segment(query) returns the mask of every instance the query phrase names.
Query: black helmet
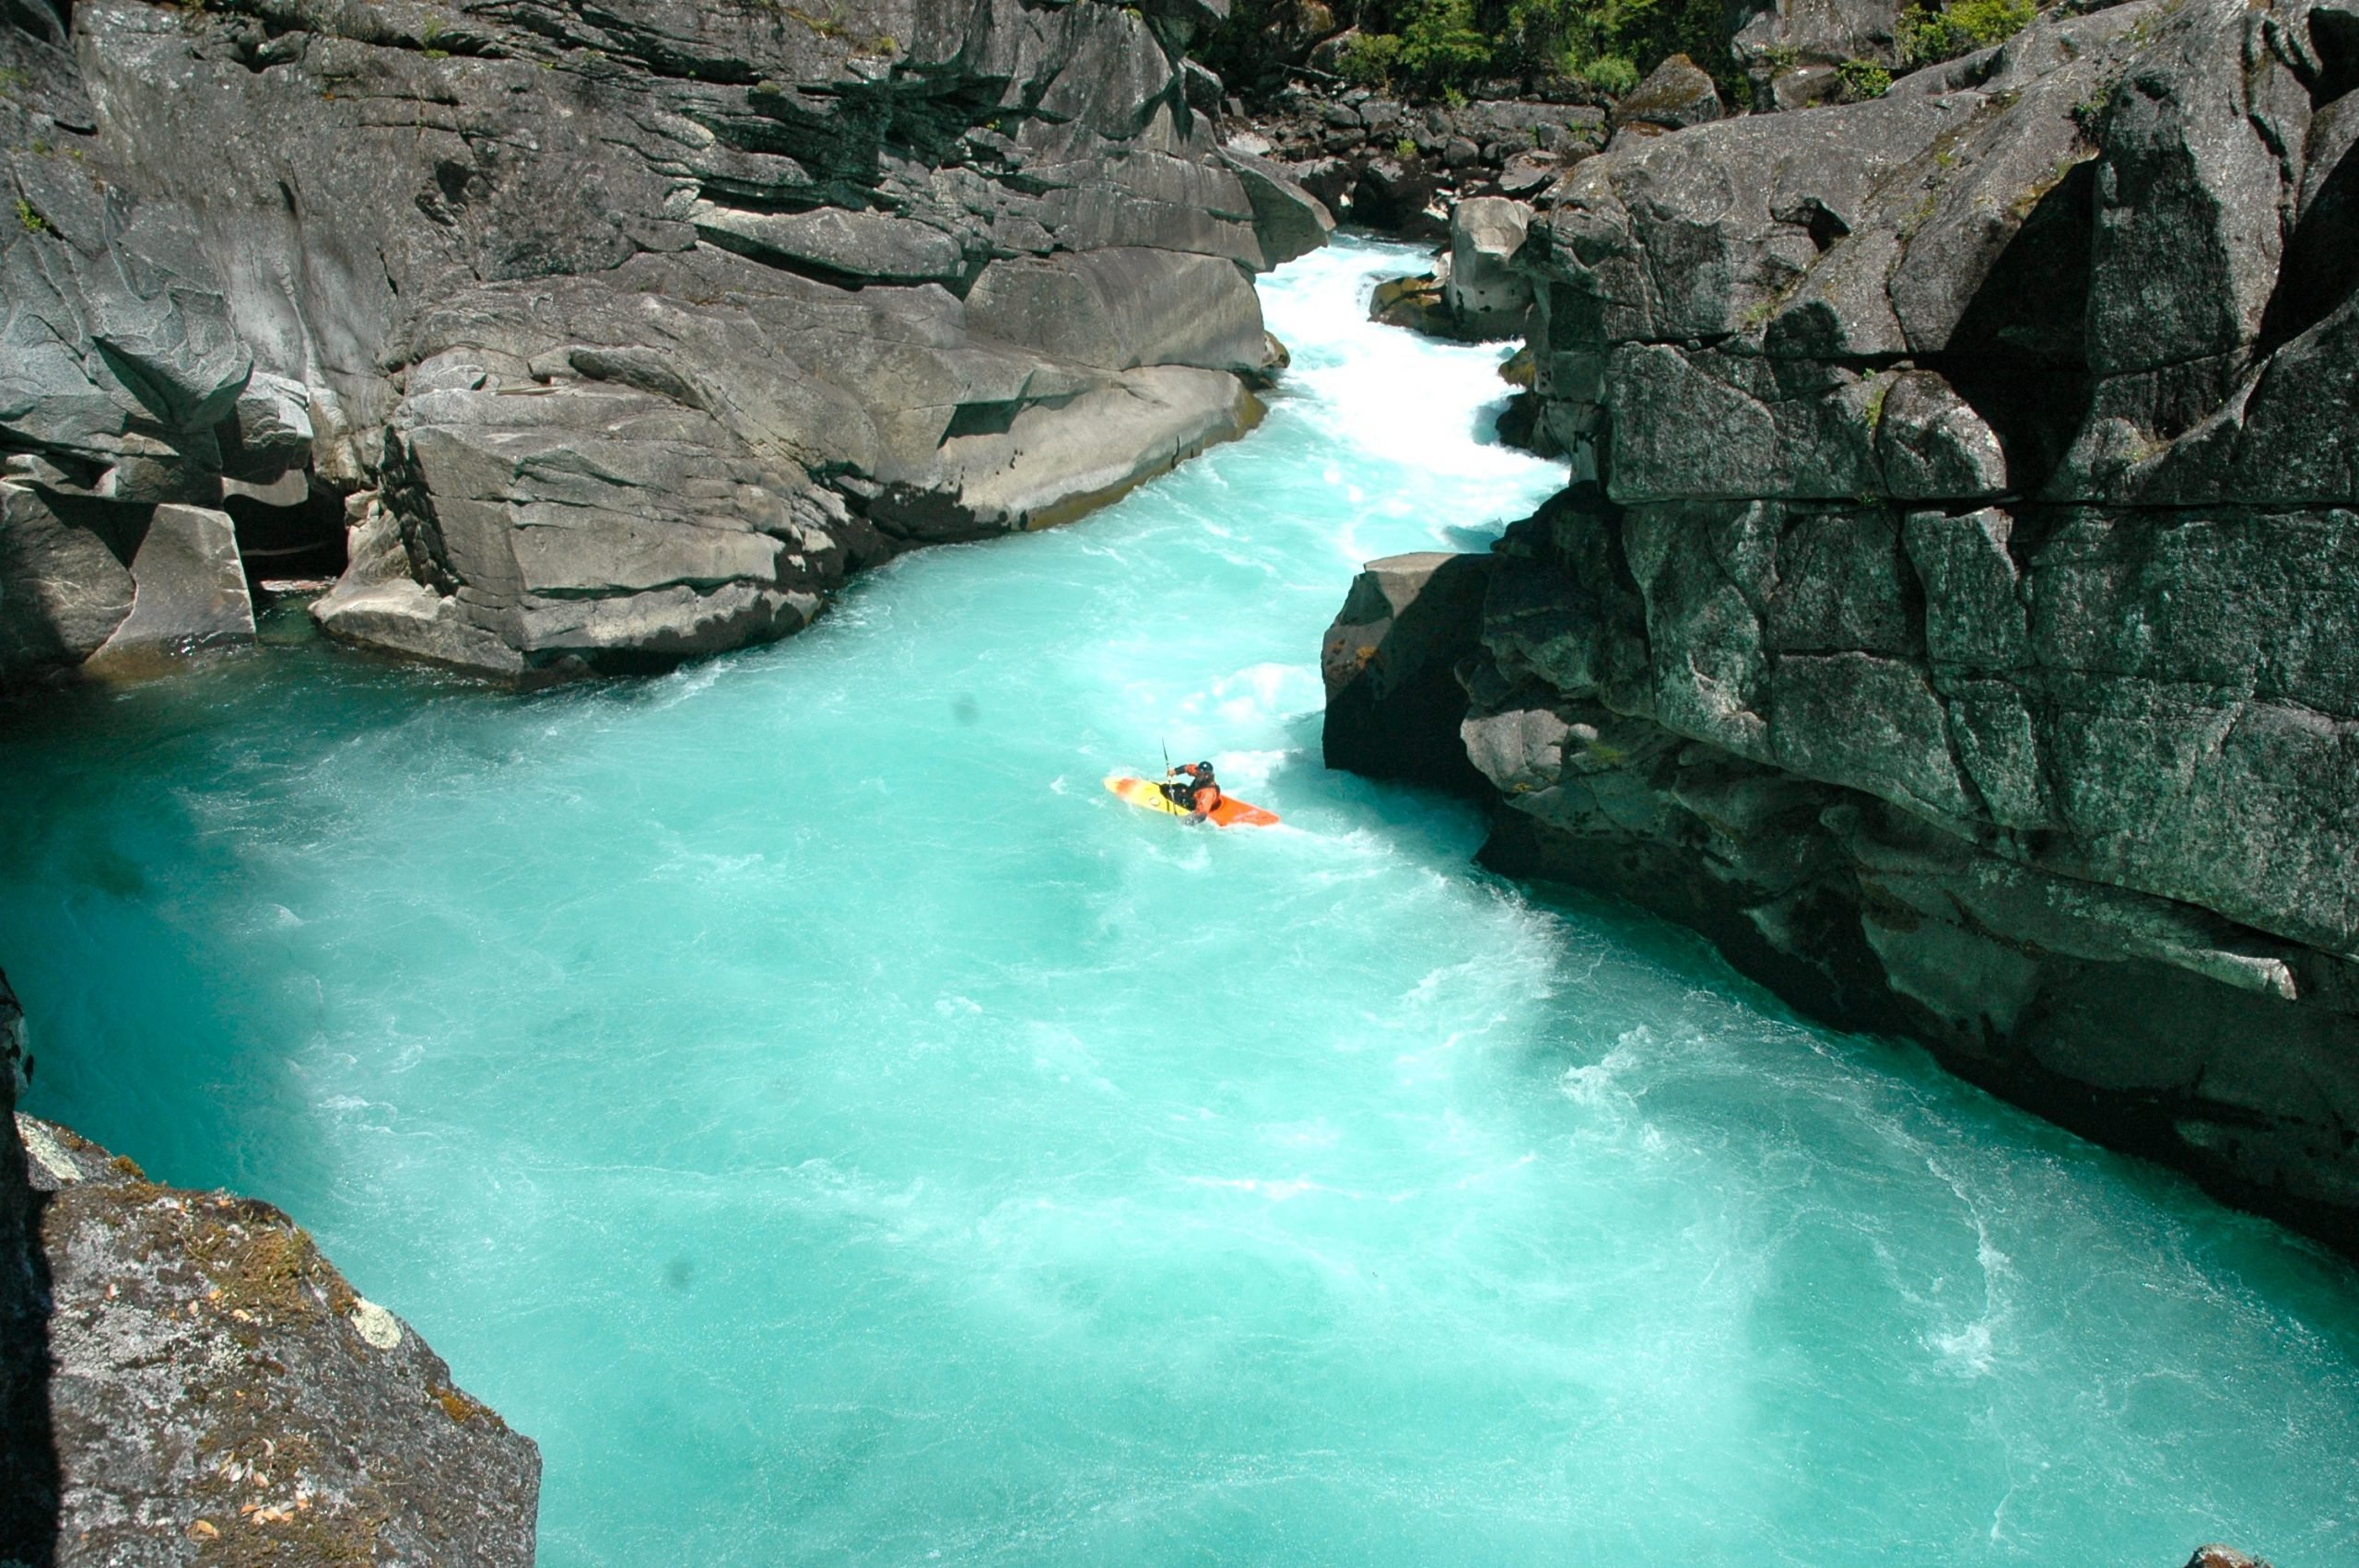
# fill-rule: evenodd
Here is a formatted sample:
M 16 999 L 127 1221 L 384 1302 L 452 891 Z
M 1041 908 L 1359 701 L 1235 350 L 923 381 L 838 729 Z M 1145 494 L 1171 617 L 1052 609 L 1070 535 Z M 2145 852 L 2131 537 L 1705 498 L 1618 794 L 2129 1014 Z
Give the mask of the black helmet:
M 1200 778 L 1212 778 L 1215 772 L 1214 766 L 1209 759 L 1194 763 L 1191 770 Z

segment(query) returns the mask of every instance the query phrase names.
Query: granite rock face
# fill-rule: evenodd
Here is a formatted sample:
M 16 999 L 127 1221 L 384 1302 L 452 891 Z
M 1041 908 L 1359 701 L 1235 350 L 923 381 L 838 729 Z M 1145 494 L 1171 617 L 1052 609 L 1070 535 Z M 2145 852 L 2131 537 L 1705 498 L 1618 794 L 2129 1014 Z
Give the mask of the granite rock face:
M 248 1199 L 156 1187 L 129 1161 L 13 1109 L 26 1059 L 20 1010 L 0 977 L 0 1556 L 27 1563 L 531 1563 L 540 1469 L 536 1447 L 452 1383 L 449 1369 L 394 1314 L 360 1297 L 283 1212 Z
M 1546 436 L 1573 461 L 1572 487 L 1501 544 L 1466 685 L 1465 745 L 1507 807 L 1488 854 L 1498 866 L 1613 889 L 1709 932 L 1740 965 L 1825 1017 L 1919 1036 L 1958 1071 L 2080 1129 L 2181 1164 L 2224 1194 L 2359 1248 L 2359 418 L 2353 414 L 2358 278 L 2332 197 L 2359 170 L 2341 128 L 2359 86 L 2359 29 L 2339 4 L 2189 2 L 2045 19 L 2001 48 L 1905 79 L 1874 103 L 1718 123 L 1614 146 L 1544 194 L 1516 261 L 1536 288 L 1535 378 Z
M 232 519 L 237 546 L 272 556 L 323 547 L 354 569 L 318 616 L 338 637 L 513 681 L 660 662 L 795 630 L 847 572 L 904 545 L 1058 521 L 1254 419 L 1249 388 L 1273 363 L 1249 275 L 1320 242 L 1332 220 L 1283 170 L 1226 151 L 1189 98 L 1183 48 L 1216 7 L 990 3 L 948 10 L 877 0 L 820 16 L 758 6 L 248 0 L 186 8 L 91 0 L 63 23 L 35 5 L 0 31 L 15 90 L 0 104 L 19 221 L 0 227 L 9 354 L 0 363 L 0 658 L 10 669 L 80 661 L 121 632 L 140 647 L 232 638 L 220 611 L 179 617 L 137 582 L 140 546 L 159 507 L 207 508 Z

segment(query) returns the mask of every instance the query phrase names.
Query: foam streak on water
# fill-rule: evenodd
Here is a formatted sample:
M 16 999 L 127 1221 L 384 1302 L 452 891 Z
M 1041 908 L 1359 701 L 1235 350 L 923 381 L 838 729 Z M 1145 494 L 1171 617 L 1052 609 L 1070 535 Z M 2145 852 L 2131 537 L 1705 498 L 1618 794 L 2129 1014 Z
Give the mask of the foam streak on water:
M 42 1062 L 33 1103 L 185 1183 L 236 1185 L 293 1210 L 368 1294 L 398 1309 L 545 1452 L 544 1559 L 554 1565 L 789 1562 L 2175 1563 L 2201 1539 L 2236 1539 L 2293 1568 L 2359 1561 L 2359 1294 L 2341 1264 L 1950 1082 L 1911 1051 L 1798 1025 L 1681 936 L 1608 907 L 1538 902 L 1467 869 L 1481 826 L 1469 809 L 1320 769 L 1316 643 L 1361 557 L 1479 540 L 1555 487 L 1555 470 L 1479 440 L 1499 352 L 1439 346 L 1364 323 L 1366 284 L 1409 254 L 1353 244 L 1295 264 L 1267 292 L 1297 366 L 1265 427 L 1068 531 L 913 556 L 858 585 L 811 635 L 656 680 L 512 698 L 316 649 L 276 650 L 19 726 L 0 757 L 0 951 L 33 1011 Z M 1097 780 L 1168 744 L 1287 816 L 1283 831 L 1214 834 L 1123 807 Z

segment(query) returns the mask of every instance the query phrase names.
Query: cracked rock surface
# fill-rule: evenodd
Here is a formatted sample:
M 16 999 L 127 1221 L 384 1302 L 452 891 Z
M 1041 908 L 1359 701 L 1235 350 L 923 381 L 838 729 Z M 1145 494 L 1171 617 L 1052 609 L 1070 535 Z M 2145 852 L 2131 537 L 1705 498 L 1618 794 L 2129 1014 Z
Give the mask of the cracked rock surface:
M 818 13 L 752 4 L 235 0 L 196 8 L 91 0 L 63 12 L 29 0 L 0 29 L 0 154 L 18 214 L 0 233 L 0 674 L 81 663 L 126 626 L 140 648 L 229 638 L 210 620 L 182 629 L 133 608 L 195 595 L 140 585 L 144 540 L 163 506 L 226 514 L 252 576 L 297 557 L 346 575 L 314 614 L 341 638 L 522 685 L 587 671 L 640 669 L 796 630 L 846 574 L 907 545 L 1050 524 L 1253 422 L 1251 390 L 1273 367 L 1250 275 L 1317 242 L 1332 220 L 1279 170 L 1226 154 L 1186 94 L 1182 50 L 1218 8 L 1188 4 L 934 6 L 875 0 Z
M 1491 863 L 1612 890 L 1708 931 L 1739 965 L 1825 1018 L 1920 1036 L 1956 1070 L 2083 1130 L 2185 1166 L 2218 1191 L 2359 1251 L 2359 695 L 2350 649 L 2359 646 L 2359 283 L 2343 192 L 2358 188 L 2359 14 L 2344 0 L 2136 2 L 2082 16 L 2051 15 L 2000 47 L 1904 78 L 1881 100 L 1618 139 L 1542 193 L 1513 264 L 1532 286 L 1539 439 L 1572 462 L 1572 487 L 1503 540 L 1488 578 L 1460 743 L 1504 803 Z M 1422 689 L 1416 649 L 1378 650 L 1393 685 Z M 1367 730 L 1365 692 L 1332 710 Z

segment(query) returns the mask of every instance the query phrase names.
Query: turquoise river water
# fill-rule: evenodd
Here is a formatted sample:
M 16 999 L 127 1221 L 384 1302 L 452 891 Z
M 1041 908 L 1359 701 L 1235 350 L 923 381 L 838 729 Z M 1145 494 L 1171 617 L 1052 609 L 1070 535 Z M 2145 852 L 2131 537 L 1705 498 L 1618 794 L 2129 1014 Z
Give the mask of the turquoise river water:
M 1321 770 L 1316 646 L 1359 560 L 1408 548 L 1476 545 L 1554 489 L 1557 470 L 1483 439 L 1500 351 L 1436 345 L 1364 322 L 1367 287 L 1412 252 L 1349 242 L 1285 269 L 1264 289 L 1296 366 L 1263 427 L 1068 530 L 911 556 L 858 583 L 808 636 L 661 677 L 513 697 L 298 641 L 14 717 L 0 759 L 0 953 L 31 1014 L 41 1064 L 29 1103 L 182 1184 L 234 1186 L 288 1208 L 363 1291 L 403 1314 L 544 1453 L 546 1563 L 2036 1563 L 2177 1566 L 2197 1541 L 2226 1538 L 2293 1568 L 2359 1562 L 2359 1278 L 2316 1249 L 1950 1081 L 1913 1049 L 1803 1025 L 1684 935 L 1615 907 L 1513 890 L 1469 866 L 1483 828 L 1470 807 Z M 1124 807 L 1100 776 L 1158 766 L 1165 743 L 1285 816 L 1283 829 L 1217 833 Z

